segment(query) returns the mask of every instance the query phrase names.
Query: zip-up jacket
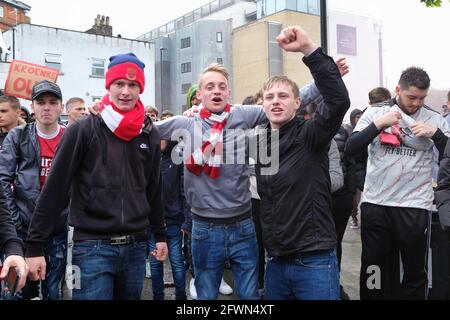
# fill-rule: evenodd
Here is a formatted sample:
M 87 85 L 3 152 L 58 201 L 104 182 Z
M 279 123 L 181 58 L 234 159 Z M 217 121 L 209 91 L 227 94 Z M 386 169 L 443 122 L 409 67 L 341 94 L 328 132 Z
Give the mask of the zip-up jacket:
M 10 131 L 0 148 L 0 180 L 5 196 L 7 204 L 7 208 L 10 212 L 17 230 L 21 230 L 26 233 L 28 229 L 40 192 L 40 174 L 41 154 L 35 122 L 24 126 L 17 127 Z M 52 228 L 51 234 L 58 234 L 64 232 L 67 228 L 67 222 L 68 210 L 67 205 L 61 207 L 51 224 Z M 53 202 L 55 198 L 51 198 L 47 201 Z
M 30 257 L 43 255 L 43 247 L 50 234 L 52 221 L 69 201 L 69 191 L 71 196 L 69 224 L 74 227 L 74 241 L 111 239 L 119 236 L 144 234 L 150 225 L 155 234 L 157 242 L 165 241 L 165 225 L 161 206 L 160 173 L 160 137 L 158 131 L 154 129 L 150 119 L 146 118 L 144 128 L 141 134 L 129 142 L 122 141 L 111 132 L 101 118 L 91 115 L 69 127 L 63 135 L 44 188 L 39 199 L 29 231 L 26 255 Z
M 320 48 L 302 61 L 309 67 L 324 101 L 318 108 L 314 118 L 307 121 L 296 117 L 279 130 L 279 146 L 272 146 L 270 125 L 266 125 L 263 131 L 263 136 L 259 138 L 259 148 L 268 148 L 268 152 L 274 147 L 279 147 L 279 170 L 274 175 L 262 175 L 264 167 L 261 163 L 257 163 L 258 192 L 261 197 L 261 220 L 263 233 L 264 245 L 270 256 L 280 258 L 294 258 L 299 254 L 335 248 L 336 244 L 336 233 L 332 215 L 328 151 L 330 143 L 337 132 L 350 105 L 348 93 L 339 71 L 332 59 L 324 54 Z M 268 145 L 263 145 L 265 136 Z

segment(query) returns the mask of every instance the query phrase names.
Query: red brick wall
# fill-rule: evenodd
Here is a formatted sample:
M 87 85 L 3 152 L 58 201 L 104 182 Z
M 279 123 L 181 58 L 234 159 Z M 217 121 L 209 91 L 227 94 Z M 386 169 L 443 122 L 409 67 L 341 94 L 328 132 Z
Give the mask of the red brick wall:
M 12 27 L 16 24 L 16 16 L 15 12 L 14 7 L 11 6 L 5 3 L 0 1 L 0 6 L 3 7 L 3 17 L 0 17 L 0 27 L 2 31 L 6 31 Z M 17 22 L 17 24 L 26 23 L 30 23 L 30 18 L 26 15 L 24 11 L 20 9 L 18 9 Z

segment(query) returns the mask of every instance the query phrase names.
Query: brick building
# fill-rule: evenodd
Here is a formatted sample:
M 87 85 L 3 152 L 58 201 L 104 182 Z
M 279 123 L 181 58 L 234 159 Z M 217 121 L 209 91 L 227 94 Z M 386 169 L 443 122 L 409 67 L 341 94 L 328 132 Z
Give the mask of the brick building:
M 30 17 L 27 16 L 27 14 L 31 9 L 31 7 L 27 5 L 22 2 L 14 0 L 0 0 L 0 27 L 1 31 L 6 31 L 18 24 L 26 24 L 30 23 Z

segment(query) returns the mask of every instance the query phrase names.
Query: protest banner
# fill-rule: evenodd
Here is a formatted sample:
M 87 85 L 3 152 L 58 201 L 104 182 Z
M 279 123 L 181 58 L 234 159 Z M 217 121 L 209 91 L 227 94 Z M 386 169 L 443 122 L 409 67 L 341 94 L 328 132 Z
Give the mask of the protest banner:
M 15 96 L 16 97 L 31 100 L 31 91 L 35 83 L 43 80 L 47 80 L 56 83 L 59 73 L 57 69 L 46 67 L 23 61 L 13 60 L 11 63 L 5 86 L 5 95 Z

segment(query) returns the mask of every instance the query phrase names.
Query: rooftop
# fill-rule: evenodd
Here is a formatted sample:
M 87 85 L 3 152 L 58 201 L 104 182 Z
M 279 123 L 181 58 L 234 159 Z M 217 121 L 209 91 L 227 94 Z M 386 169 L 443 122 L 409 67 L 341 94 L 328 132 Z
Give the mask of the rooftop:
M 25 11 L 30 11 L 31 9 L 31 7 L 22 2 L 14 0 L 2 0 L 0 1 L 8 4 L 15 8 L 21 9 Z

